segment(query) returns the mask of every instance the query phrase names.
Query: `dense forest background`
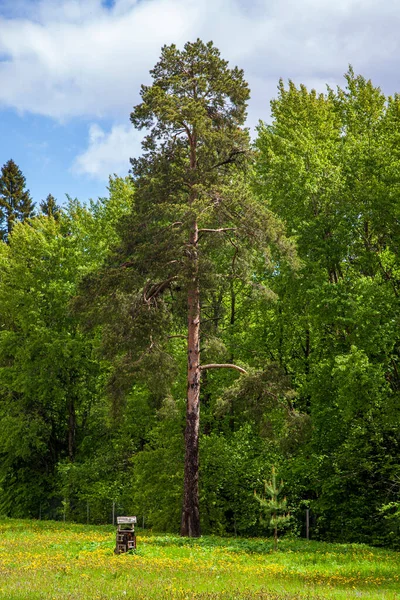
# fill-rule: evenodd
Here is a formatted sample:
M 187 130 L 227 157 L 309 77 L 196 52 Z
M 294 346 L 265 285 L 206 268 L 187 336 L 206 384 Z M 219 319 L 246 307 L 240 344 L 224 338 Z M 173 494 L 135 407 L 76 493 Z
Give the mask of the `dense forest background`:
M 233 226 L 210 239 L 203 270 L 214 273 L 205 283 L 202 304 L 203 355 L 206 362 L 241 365 L 246 374 L 230 369 L 206 370 L 202 376 L 200 437 L 200 512 L 203 532 L 255 535 L 267 534 L 253 490 L 260 493 L 274 466 L 284 485 L 291 517 L 284 526 L 288 533 L 304 535 L 305 509 L 311 509 L 311 534 L 314 538 L 400 546 L 400 304 L 400 96 L 389 97 L 350 69 L 343 87 L 323 94 L 280 82 L 270 124 L 260 123 L 245 171 L 229 192 L 245 194 L 252 212 L 255 243 L 240 248 Z M 86 204 L 71 199 L 60 209 L 50 194 L 35 213 L 21 170 L 10 160 L 2 169 L 0 181 L 0 373 L 0 514 L 16 517 L 57 518 L 109 522 L 113 504 L 119 512 L 133 513 L 158 530 L 179 530 L 183 489 L 186 365 L 185 329 L 179 327 L 180 296 L 177 287 L 168 286 L 150 318 L 132 313 L 138 296 L 131 278 L 145 278 L 148 266 L 140 251 L 142 242 L 151 247 L 156 259 L 174 245 L 175 224 L 183 219 L 174 203 L 155 208 L 152 218 L 158 228 L 171 227 L 166 237 L 152 227 L 145 241 L 133 238 L 143 209 L 143 174 L 134 173 L 124 179 L 114 176 L 109 180 L 109 196 Z M 133 272 L 124 252 L 128 244 L 136 259 Z M 262 225 L 270 242 L 267 253 L 260 237 Z M 177 171 L 171 168 L 163 187 L 170 185 Z M 240 216 L 243 205 L 238 195 L 233 210 Z M 154 341 L 149 349 L 141 343 L 146 334 Z M 152 189 L 146 191 L 150 205 Z

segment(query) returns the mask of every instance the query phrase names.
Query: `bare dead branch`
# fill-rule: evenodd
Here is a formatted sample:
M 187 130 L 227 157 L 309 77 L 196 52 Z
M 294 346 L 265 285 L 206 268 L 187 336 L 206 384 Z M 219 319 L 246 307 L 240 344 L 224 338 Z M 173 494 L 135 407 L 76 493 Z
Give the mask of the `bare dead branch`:
M 217 232 L 236 231 L 237 228 L 233 227 L 229 227 L 231 228 L 217 228 L 219 229 L 203 228 L 198 230 L 199 233 L 204 232 Z
M 213 364 L 201 365 L 200 368 L 202 370 L 210 369 L 223 368 L 229 368 L 234 369 L 242 373 L 247 374 L 247 371 L 241 367 L 238 366 L 233 364 L 225 363 L 227 364 Z
M 206 316 L 209 318 L 205 319 L 202 319 L 201 322 L 203 324 L 210 322 L 217 321 L 221 319 L 221 317 L 220 316 L 216 317 L 208 317 L 207 313 Z
M 235 162 L 237 157 L 240 155 L 248 153 L 247 152 L 247 150 L 235 150 L 224 160 L 216 164 L 211 167 L 213 169 L 227 164 L 231 164 Z
M 164 291 L 169 287 L 173 280 L 177 279 L 177 276 L 173 276 L 163 281 L 152 285 L 147 284 L 143 291 L 143 298 L 146 303 L 150 303 L 150 301 L 156 297 Z

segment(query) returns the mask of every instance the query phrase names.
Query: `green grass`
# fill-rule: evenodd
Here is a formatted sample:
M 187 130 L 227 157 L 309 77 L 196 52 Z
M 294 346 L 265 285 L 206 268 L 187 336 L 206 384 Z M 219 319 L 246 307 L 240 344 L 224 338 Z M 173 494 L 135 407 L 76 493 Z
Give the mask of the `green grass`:
M 190 540 L 170 535 L 158 535 L 138 530 L 138 548 L 136 553 L 114 556 L 115 527 L 107 526 L 88 526 L 40 521 L 20 521 L 0 520 L 0 597 L 9 600 L 41 599 L 97 599 L 101 600 L 130 598 L 145 599 L 161 598 L 188 599 L 298 600 L 315 599 L 400 599 L 400 555 L 396 552 L 354 544 L 331 544 L 300 540 L 281 539 L 278 552 L 272 552 L 272 540 L 233 538 L 222 538 L 210 536 Z

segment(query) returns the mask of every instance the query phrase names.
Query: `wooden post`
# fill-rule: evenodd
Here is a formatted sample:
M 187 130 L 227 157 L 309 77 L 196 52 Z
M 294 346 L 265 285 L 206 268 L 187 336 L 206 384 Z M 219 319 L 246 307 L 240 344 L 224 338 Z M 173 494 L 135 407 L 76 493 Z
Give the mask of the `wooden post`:
M 306 512 L 306 539 L 309 540 L 309 523 L 310 525 L 309 518 L 309 510 L 307 507 Z

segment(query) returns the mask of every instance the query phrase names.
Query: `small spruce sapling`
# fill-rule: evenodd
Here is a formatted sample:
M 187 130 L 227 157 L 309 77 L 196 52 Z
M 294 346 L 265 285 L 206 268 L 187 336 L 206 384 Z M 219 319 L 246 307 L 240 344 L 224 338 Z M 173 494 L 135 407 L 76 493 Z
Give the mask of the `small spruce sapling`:
M 286 513 L 287 505 L 286 496 L 281 501 L 279 498 L 284 486 L 282 479 L 279 485 L 277 485 L 275 468 L 273 466 L 272 469 L 271 482 L 264 481 L 264 496 L 259 496 L 254 489 L 254 495 L 264 512 L 265 518 L 261 517 L 261 523 L 266 523 L 274 530 L 274 550 L 277 550 L 278 538 L 278 527 L 289 520 L 290 514 Z

